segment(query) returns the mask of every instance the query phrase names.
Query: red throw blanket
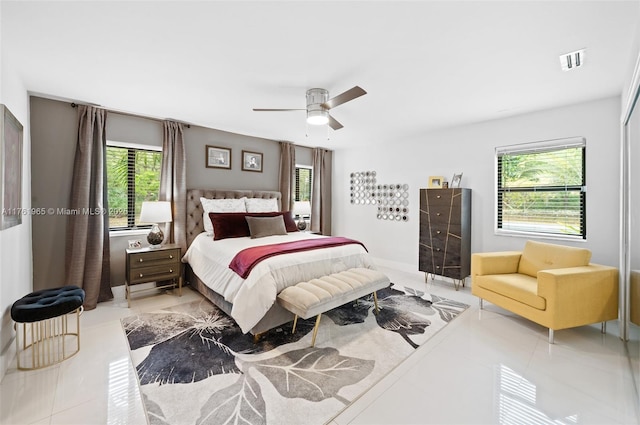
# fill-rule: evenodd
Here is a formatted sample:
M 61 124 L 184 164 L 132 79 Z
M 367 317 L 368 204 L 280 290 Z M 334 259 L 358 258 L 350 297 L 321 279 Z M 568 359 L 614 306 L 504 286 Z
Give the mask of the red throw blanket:
M 361 244 L 366 251 L 366 247 L 361 242 L 347 238 L 341 237 L 329 237 L 325 238 L 311 239 L 259 246 L 247 248 L 237 253 L 229 265 L 230 268 L 244 279 L 246 279 L 250 272 L 260 261 L 277 255 L 343 245 L 352 244 Z

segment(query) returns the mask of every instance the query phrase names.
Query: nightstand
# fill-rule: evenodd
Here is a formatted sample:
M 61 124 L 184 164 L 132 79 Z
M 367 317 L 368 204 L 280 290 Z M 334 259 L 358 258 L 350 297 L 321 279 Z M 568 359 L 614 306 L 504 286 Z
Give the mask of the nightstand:
M 166 288 L 173 288 L 178 287 L 178 293 L 181 297 L 182 277 L 181 248 L 175 244 L 166 244 L 159 248 L 152 249 L 148 248 L 126 249 L 126 271 L 125 290 L 128 306 L 130 308 L 131 286 L 145 283 L 171 280 L 172 282 L 168 284 L 146 289 L 137 290 L 136 292 Z

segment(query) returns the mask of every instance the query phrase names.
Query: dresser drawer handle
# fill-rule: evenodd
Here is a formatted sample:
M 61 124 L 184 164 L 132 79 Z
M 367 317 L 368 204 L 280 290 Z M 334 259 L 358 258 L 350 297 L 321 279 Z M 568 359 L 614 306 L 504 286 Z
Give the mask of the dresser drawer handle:
M 143 278 L 144 276 L 141 272 L 139 275 L 140 278 Z
M 436 266 L 436 269 L 440 269 L 440 266 Z
M 438 252 L 442 250 L 439 248 L 437 248 L 436 251 L 438 251 Z
M 174 258 L 173 255 L 169 255 L 169 258 L 172 259 Z
M 438 231 L 435 232 L 438 234 L 440 234 L 442 232 L 438 230 Z
M 140 257 L 139 262 L 142 263 L 143 261 L 142 257 L 141 259 Z
M 439 199 L 441 198 L 441 195 L 438 195 L 436 196 L 438 200 Z
M 440 213 L 435 214 L 438 216 L 439 216 L 442 214 Z
M 169 273 L 173 273 L 173 269 L 171 269 L 170 268 Z

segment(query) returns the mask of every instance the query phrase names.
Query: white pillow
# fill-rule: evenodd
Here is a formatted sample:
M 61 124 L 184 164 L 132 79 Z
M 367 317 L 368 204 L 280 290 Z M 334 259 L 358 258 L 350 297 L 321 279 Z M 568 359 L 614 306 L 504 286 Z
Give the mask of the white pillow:
M 202 197 L 200 199 L 204 211 L 203 214 L 203 220 L 204 228 L 208 235 L 213 235 L 213 226 L 209 216 L 209 212 L 247 212 L 245 204 L 246 197 L 236 199 L 232 198 L 216 199 L 210 199 Z
M 277 198 L 245 198 L 246 212 L 275 212 L 279 211 L 277 202 Z

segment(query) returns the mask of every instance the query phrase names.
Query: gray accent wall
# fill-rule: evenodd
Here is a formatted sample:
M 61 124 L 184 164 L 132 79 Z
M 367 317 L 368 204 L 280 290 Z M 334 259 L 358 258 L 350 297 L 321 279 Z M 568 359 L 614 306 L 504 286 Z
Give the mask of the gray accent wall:
M 189 188 L 224 189 L 278 190 L 278 180 L 280 156 L 280 150 L 279 143 L 271 140 L 251 137 L 202 127 L 193 127 L 185 130 L 185 140 L 187 160 L 187 180 Z M 206 145 L 228 148 L 232 148 L 231 163 L 231 169 L 206 168 Z M 242 171 L 242 150 L 263 153 L 263 172 Z
M 30 96 L 32 142 L 31 163 L 31 206 L 35 208 L 54 209 L 56 213 L 33 216 L 33 290 L 61 286 L 65 280 L 65 240 L 67 217 L 57 211 L 68 206 L 77 136 L 77 110 L 67 102 L 35 96 Z M 184 130 L 188 188 L 278 190 L 278 180 L 280 148 L 275 141 L 230 133 L 192 125 Z M 162 146 L 162 121 L 109 112 L 107 119 L 107 139 L 115 141 L 157 146 Z M 125 252 L 129 239 L 141 239 L 145 243 L 146 231 L 132 232 L 111 232 L 111 285 L 116 286 L 124 284 Z M 232 149 L 232 169 L 228 170 L 207 168 L 205 162 L 205 145 L 223 146 Z M 263 153 L 263 172 L 241 171 L 241 150 Z

